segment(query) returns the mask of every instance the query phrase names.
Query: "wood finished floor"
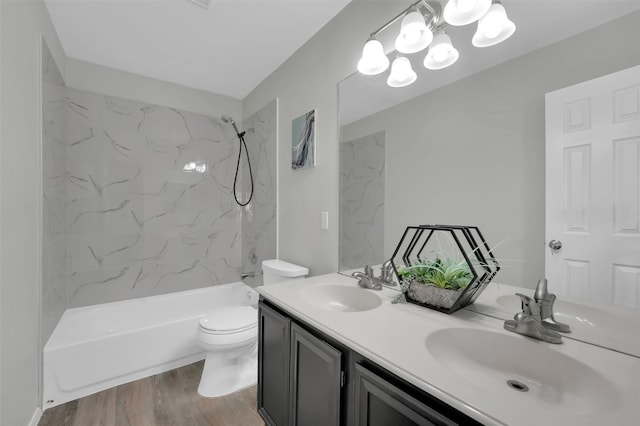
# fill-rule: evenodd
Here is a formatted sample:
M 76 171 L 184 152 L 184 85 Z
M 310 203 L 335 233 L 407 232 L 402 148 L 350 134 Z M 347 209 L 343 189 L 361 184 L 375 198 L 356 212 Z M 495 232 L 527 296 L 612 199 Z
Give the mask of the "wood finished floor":
M 210 399 L 200 397 L 196 392 L 203 366 L 202 361 L 178 369 L 119 386 L 49 409 L 44 412 L 38 426 L 222 426 L 242 426 L 265 425 L 256 411 L 256 386 L 235 393 L 225 397 Z

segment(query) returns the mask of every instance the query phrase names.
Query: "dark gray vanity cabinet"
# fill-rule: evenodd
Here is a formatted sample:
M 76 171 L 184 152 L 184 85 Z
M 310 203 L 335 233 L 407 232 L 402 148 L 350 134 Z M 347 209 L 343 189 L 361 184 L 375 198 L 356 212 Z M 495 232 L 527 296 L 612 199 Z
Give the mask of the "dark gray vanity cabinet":
M 266 301 L 261 299 L 259 304 L 258 369 L 258 412 L 268 426 L 424 426 L 428 425 L 449 426 L 457 425 L 468 426 L 481 424 L 388 371 L 316 329 Z
M 451 420 L 401 389 L 360 364 L 355 364 L 355 426 L 431 426 L 435 425 L 450 426 L 458 425 L 458 423 Z
M 289 390 L 290 352 L 290 338 L 291 320 L 268 306 L 260 303 L 259 310 L 258 370 L 258 382 L 257 401 L 258 411 L 266 424 L 282 426 L 289 425 L 290 394 Z
M 344 380 L 342 352 L 312 334 L 272 307 L 260 302 L 259 307 L 258 374 L 258 411 L 267 425 L 281 426 L 296 425 L 315 426 L 340 426 L 342 413 L 341 408 L 342 395 L 341 388 Z
M 290 412 L 292 425 L 325 426 L 339 426 L 341 413 L 340 408 L 341 397 L 342 353 L 327 343 L 314 336 L 296 324 L 291 325 L 291 372 L 290 376 L 291 406 Z

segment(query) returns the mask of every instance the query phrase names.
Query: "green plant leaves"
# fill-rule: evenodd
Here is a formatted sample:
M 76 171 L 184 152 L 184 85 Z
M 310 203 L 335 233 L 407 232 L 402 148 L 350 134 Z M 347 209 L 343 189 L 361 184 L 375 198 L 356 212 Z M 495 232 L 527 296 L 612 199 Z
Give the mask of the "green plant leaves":
M 434 286 L 445 289 L 460 290 L 465 289 L 473 277 L 468 265 L 465 260 L 456 260 L 450 257 L 437 257 L 432 260 L 417 259 L 413 265 L 400 268 L 398 273 L 403 281 L 410 282 L 416 282 Z

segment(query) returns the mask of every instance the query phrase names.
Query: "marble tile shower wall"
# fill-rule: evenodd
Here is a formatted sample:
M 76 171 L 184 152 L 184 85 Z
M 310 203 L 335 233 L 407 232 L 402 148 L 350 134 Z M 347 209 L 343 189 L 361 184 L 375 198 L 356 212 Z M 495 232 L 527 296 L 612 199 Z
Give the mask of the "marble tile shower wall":
M 380 132 L 340 144 L 340 234 L 339 238 L 340 258 L 340 269 L 348 269 L 360 267 L 364 265 L 374 265 L 384 262 L 384 213 L 385 191 L 385 132 Z
M 237 142 L 212 118 L 197 114 L 68 88 L 66 152 L 66 229 L 67 307 L 74 307 L 192 289 L 214 284 L 238 281 L 241 264 L 241 209 L 235 205 L 231 191 L 235 169 Z
M 277 102 L 274 100 L 244 121 L 242 126 L 247 132 L 245 136 L 252 166 L 254 181 L 254 195 L 250 204 L 244 208 L 242 218 L 243 241 L 242 248 L 242 273 L 253 275 L 244 280 L 247 284 L 257 286 L 263 284 L 261 266 L 262 260 L 276 258 L 277 195 L 276 197 L 276 152 L 277 134 L 276 129 L 277 121 L 276 116 Z M 248 195 L 250 177 L 245 163 L 243 163 L 243 172 L 242 176 L 244 201 Z
M 66 235 L 65 230 L 67 193 L 66 192 L 66 151 L 65 147 L 66 133 L 66 86 L 54 60 L 46 44 L 42 40 L 42 99 L 43 141 L 42 154 L 43 158 L 42 243 L 42 317 L 41 348 L 45 344 L 66 308 Z

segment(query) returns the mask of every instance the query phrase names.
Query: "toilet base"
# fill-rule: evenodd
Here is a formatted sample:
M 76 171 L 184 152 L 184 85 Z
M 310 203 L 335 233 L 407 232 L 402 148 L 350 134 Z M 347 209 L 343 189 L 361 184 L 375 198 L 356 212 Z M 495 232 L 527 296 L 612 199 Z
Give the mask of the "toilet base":
M 216 353 L 207 353 L 204 367 L 199 385 L 197 391 L 200 396 L 207 398 L 212 398 L 221 397 L 254 385 L 257 383 L 257 351 L 253 351 L 251 355 L 238 358 L 231 357 Z

